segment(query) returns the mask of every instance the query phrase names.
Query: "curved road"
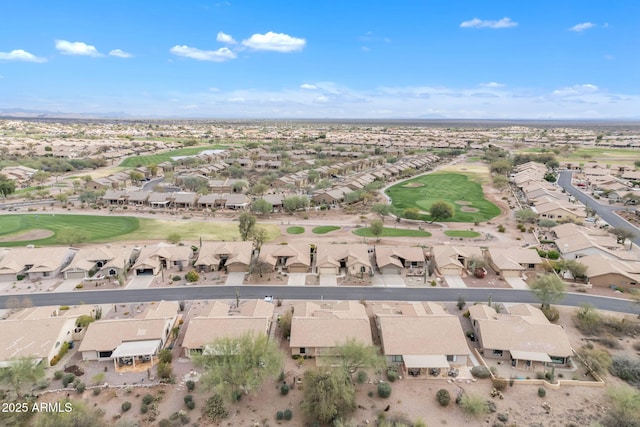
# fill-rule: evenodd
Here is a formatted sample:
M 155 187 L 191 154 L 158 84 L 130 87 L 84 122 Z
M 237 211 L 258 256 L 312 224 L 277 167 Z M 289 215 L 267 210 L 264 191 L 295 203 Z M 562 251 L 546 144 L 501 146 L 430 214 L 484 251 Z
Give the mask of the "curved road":
M 565 170 L 559 172 L 558 184 L 570 194 L 587 207 L 594 210 L 600 217 L 614 228 L 623 228 L 631 230 L 635 233 L 636 237 L 632 239 L 633 243 L 640 246 L 640 230 L 613 211 L 616 211 L 629 209 L 614 205 L 602 204 L 589 195 L 578 189 L 572 185 L 572 171 Z
M 346 287 L 324 287 L 252 286 L 244 285 L 239 287 L 227 286 L 186 286 L 137 290 L 78 291 L 63 293 L 40 293 L 17 295 L 12 297 L 29 298 L 35 306 L 49 305 L 104 304 L 174 300 L 234 299 L 238 296 L 242 299 L 261 299 L 268 295 L 275 298 L 301 300 L 368 300 L 456 302 L 461 295 L 467 302 L 486 302 L 490 295 L 493 302 L 506 302 L 539 303 L 534 295 L 526 290 L 483 288 L 400 288 Z M 594 296 L 576 293 L 567 293 L 561 305 L 578 306 L 587 303 L 592 304 L 602 310 L 640 314 L 640 305 L 624 299 Z M 6 301 L 13 296 L 0 296 L 0 307 L 5 307 Z

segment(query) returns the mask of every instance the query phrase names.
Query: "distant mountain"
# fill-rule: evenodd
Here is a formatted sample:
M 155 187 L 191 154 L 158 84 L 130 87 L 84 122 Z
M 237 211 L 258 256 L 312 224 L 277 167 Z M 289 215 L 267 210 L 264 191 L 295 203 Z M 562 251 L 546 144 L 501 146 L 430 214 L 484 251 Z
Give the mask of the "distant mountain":
M 7 118 L 63 118 L 68 119 L 75 118 L 73 119 L 104 118 L 131 118 L 132 116 L 123 112 L 90 113 L 68 113 L 56 111 L 40 110 L 34 110 L 19 108 L 2 108 L 0 111 L 0 116 Z

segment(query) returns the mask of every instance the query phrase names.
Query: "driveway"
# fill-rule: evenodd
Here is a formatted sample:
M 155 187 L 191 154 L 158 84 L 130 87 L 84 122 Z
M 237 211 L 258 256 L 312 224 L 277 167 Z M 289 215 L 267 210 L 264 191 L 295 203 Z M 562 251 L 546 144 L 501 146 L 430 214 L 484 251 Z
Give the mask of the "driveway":
M 466 288 L 466 285 L 462 278 L 462 277 L 455 275 L 446 275 L 445 274 L 444 279 L 447 284 L 449 288 Z
M 372 281 L 373 286 L 396 287 L 405 287 L 406 283 L 404 279 L 401 275 L 397 274 L 377 274 L 373 276 Z
M 290 273 L 289 272 L 287 285 L 290 286 L 305 286 L 306 284 L 306 279 L 307 273 Z
M 140 276 L 134 276 L 127 285 L 125 289 L 148 289 L 155 278 L 155 276 L 147 275 Z
M 246 273 L 244 272 L 229 272 L 225 284 L 225 286 L 242 286 L 243 284 Z
M 337 274 L 323 273 L 319 275 L 319 284 L 322 288 L 322 286 L 335 287 L 337 286 Z
M 518 277 L 504 277 L 505 281 L 514 289 L 530 290 L 527 284 L 522 278 Z
M 54 292 L 69 292 L 73 291 L 78 284 L 82 283 L 82 279 L 65 279 L 67 280 L 63 280 L 61 284 L 56 287 L 53 291 Z

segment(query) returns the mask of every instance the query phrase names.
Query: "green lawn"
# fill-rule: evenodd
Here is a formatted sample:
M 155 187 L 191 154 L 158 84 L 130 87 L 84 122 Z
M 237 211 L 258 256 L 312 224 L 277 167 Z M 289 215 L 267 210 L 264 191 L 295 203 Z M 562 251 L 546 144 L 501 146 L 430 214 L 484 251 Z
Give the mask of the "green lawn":
M 427 231 L 419 230 L 402 229 L 390 228 L 385 227 L 381 236 L 379 237 L 430 237 L 433 235 Z M 353 233 L 359 236 L 364 237 L 376 237 L 371 233 L 370 228 L 359 228 L 354 230 Z
M 478 237 L 481 235 L 479 232 L 468 230 L 447 230 L 443 232 L 447 236 L 452 237 L 456 237 L 471 238 Z
M 218 222 L 174 220 L 165 220 L 119 216 L 73 215 L 57 215 L 33 213 L 22 215 L 0 215 L 0 238 L 17 236 L 29 230 L 42 229 L 53 231 L 53 235 L 43 239 L 0 242 L 0 246 L 23 246 L 29 244 L 40 245 L 64 245 L 64 229 L 78 230 L 84 237 L 83 242 L 137 241 L 142 240 L 164 240 L 172 233 L 176 233 L 184 240 L 196 241 L 201 238 L 205 240 L 240 240 L 237 223 L 233 222 L 226 223 Z M 278 227 L 272 224 L 258 224 L 257 227 L 266 231 L 268 242 L 280 235 Z
M 289 234 L 300 234 L 304 233 L 305 230 L 304 227 L 298 226 L 287 227 L 286 232 Z
M 228 147 L 225 145 L 209 145 L 205 146 L 199 146 L 183 148 L 156 154 L 150 155 L 128 157 L 121 162 L 119 166 L 124 167 L 131 167 L 146 166 L 152 164 L 158 164 L 167 161 L 171 161 L 172 157 L 181 156 L 189 156 L 196 155 L 203 151 L 208 150 L 223 149 Z
M 421 176 L 399 183 L 391 187 L 385 192 L 391 197 L 393 210 L 396 215 L 402 216 L 405 209 L 412 208 L 418 208 L 421 212 L 420 219 L 426 221 L 432 220 L 428 213 L 430 207 L 434 202 L 442 200 L 454 207 L 454 216 L 442 222 L 476 222 L 486 221 L 500 214 L 500 209 L 494 204 L 485 199 L 481 184 L 474 180 L 475 174 L 445 173 L 435 173 Z
M 338 230 L 342 227 L 336 226 L 319 226 L 314 228 L 313 227 L 312 232 L 315 234 L 326 234 L 333 231 Z

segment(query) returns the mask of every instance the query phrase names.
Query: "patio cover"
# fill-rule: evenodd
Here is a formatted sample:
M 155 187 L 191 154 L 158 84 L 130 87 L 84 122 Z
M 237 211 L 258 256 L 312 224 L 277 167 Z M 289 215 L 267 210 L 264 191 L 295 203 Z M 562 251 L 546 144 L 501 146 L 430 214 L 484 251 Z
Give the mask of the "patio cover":
M 552 361 L 548 354 L 544 353 L 513 350 L 509 350 L 513 359 L 522 360 L 526 360 L 542 362 L 552 362 Z
M 403 355 L 403 359 L 405 367 L 409 369 L 414 368 L 449 368 L 450 366 L 445 355 Z
M 117 347 L 112 354 L 113 358 L 153 355 L 161 344 L 160 338 L 155 340 L 132 341 L 124 342 Z

